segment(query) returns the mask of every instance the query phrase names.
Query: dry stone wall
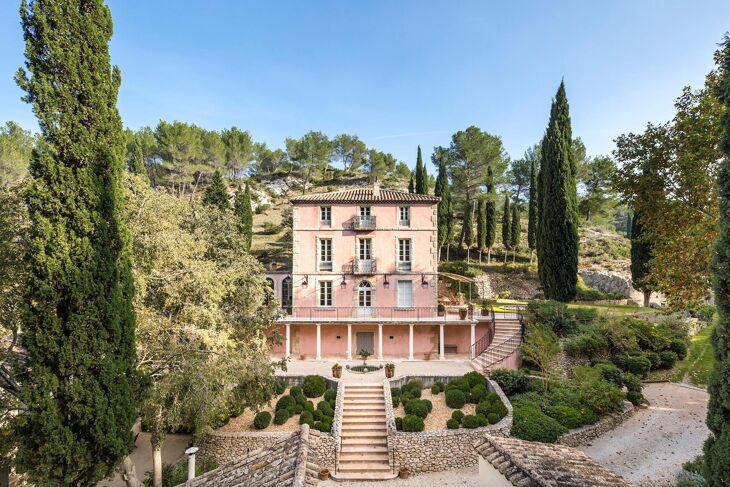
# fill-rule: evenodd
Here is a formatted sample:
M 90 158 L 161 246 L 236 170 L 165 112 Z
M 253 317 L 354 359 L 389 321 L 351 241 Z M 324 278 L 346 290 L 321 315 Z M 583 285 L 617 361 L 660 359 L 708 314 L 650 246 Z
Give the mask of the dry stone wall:
M 576 447 L 584 445 L 599 436 L 607 432 L 612 430 L 631 416 L 636 410 L 634 406 L 628 401 L 624 401 L 624 405 L 623 410 L 619 413 L 605 417 L 594 424 L 571 430 L 559 437 L 557 443 L 567 446 Z

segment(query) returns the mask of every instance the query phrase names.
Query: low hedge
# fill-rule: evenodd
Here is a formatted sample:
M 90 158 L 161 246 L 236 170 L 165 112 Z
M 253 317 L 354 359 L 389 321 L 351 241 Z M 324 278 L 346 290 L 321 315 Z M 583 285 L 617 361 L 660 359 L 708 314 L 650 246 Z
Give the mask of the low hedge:
M 256 414 L 254 418 L 253 424 L 256 429 L 264 429 L 268 427 L 271 422 L 272 417 L 269 412 L 264 411 Z
M 533 406 L 520 404 L 522 405 L 513 406 L 513 423 L 511 435 L 520 439 L 531 441 L 537 441 L 547 443 L 554 443 L 560 436 L 568 431 L 567 429 L 556 420 L 546 415 L 539 409 Z

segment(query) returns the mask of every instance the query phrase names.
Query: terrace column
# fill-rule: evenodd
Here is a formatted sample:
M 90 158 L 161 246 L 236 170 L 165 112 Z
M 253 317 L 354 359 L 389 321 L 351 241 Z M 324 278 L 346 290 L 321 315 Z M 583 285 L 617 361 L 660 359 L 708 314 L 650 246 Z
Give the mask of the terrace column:
M 289 357 L 291 352 L 290 328 L 290 324 L 287 323 L 285 326 L 285 357 Z
M 472 349 L 472 346 L 475 344 L 476 340 L 476 324 L 472 322 L 471 326 L 470 341 L 470 358 L 475 358 L 475 356 L 476 350 Z
M 348 360 L 352 360 L 352 325 L 348 323 L 347 328 L 347 358 Z
M 444 325 L 442 322 L 439 326 L 439 357 L 440 361 L 445 359 L 444 348 Z
M 383 347 L 382 338 L 383 340 L 382 327 L 383 327 L 382 323 L 378 323 L 378 359 L 381 360 L 383 359 Z
M 320 324 L 316 324 L 316 360 L 321 360 L 321 326 Z
M 414 341 L 414 324 L 409 324 L 409 360 L 414 360 L 414 345 L 413 347 Z

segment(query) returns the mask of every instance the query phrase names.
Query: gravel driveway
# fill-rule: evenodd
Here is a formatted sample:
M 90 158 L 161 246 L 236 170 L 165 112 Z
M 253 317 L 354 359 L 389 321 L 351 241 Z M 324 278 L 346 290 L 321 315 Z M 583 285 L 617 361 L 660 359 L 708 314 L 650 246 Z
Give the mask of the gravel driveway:
M 672 383 L 645 384 L 644 393 L 651 405 L 646 409 L 641 409 L 617 428 L 608 433 L 597 438 L 581 449 L 592 458 L 630 481 L 643 486 L 655 486 L 674 485 L 682 464 L 701 453 L 703 443 L 710 433 L 704 422 L 707 409 L 708 394 L 703 390 Z

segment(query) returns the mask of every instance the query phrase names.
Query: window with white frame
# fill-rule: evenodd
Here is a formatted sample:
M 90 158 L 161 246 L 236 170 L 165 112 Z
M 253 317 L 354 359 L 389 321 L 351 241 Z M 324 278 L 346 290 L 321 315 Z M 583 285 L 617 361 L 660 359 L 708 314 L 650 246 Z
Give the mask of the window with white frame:
M 331 226 L 332 221 L 331 220 L 331 207 L 327 206 L 323 206 L 321 207 L 320 208 L 320 225 L 327 226 Z
M 359 209 L 359 215 L 362 217 L 370 217 L 371 215 L 371 207 L 367 206 L 361 206 Z
M 411 271 L 411 256 L 412 252 L 411 245 L 411 239 L 398 239 L 398 271 Z
M 333 290 L 332 281 L 326 280 L 328 281 L 319 281 L 319 306 L 324 307 L 329 307 L 333 306 Z
M 322 238 L 318 241 L 320 242 L 319 257 L 319 271 L 331 271 L 333 267 L 332 260 L 332 238 Z
M 365 238 L 357 240 L 359 244 L 358 255 L 360 260 L 372 260 L 372 239 Z
M 397 280 L 397 307 L 402 308 L 409 308 L 413 307 L 412 281 L 408 280 Z
M 410 225 L 410 207 L 399 207 L 399 226 L 405 227 L 409 227 Z

